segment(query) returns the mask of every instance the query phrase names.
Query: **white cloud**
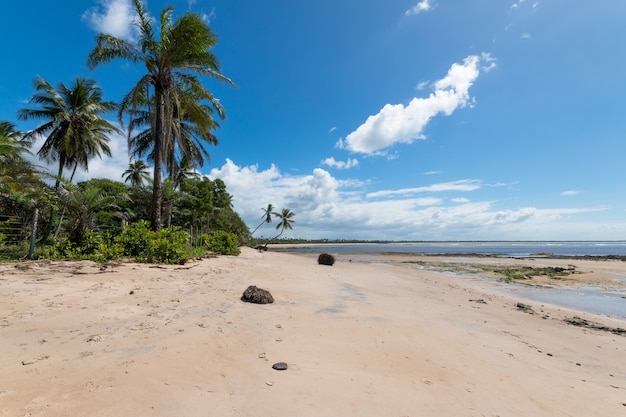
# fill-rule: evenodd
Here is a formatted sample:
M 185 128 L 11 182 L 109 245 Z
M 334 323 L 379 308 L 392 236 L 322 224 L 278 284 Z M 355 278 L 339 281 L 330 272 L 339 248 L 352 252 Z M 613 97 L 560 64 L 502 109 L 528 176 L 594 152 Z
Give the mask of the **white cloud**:
M 574 190 L 567 190 L 569 191 L 565 191 L 560 194 L 562 196 L 575 196 L 580 194 L 580 191 Z
M 287 236 L 302 238 L 416 240 L 538 240 L 609 239 L 626 235 L 626 224 L 587 223 L 578 217 L 604 209 L 600 208 L 571 208 L 543 209 L 530 207 L 495 209 L 495 201 L 471 201 L 465 198 L 454 198 L 448 205 L 441 198 L 430 196 L 416 198 L 414 194 L 366 193 L 365 189 L 371 185 L 356 181 L 341 181 L 322 169 L 316 169 L 310 174 L 295 176 L 285 175 L 274 165 L 265 170 L 259 170 L 258 166 L 240 167 L 228 159 L 223 166 L 212 170 L 208 177 L 222 179 L 233 196 L 234 208 L 251 227 L 256 226 L 265 206 L 271 202 L 277 209 L 289 208 L 296 214 L 294 228 Z M 483 182 L 478 180 L 462 180 L 422 187 L 424 192 L 449 191 L 471 192 Z M 258 236 L 272 237 L 275 233 L 275 222 L 259 230 Z
M 209 24 L 214 21 L 217 17 L 216 11 L 215 8 L 212 8 L 210 12 L 208 14 L 206 13 L 202 14 L 201 17 L 204 23 Z
M 421 91 L 425 89 L 430 83 L 429 81 L 422 81 L 416 86 L 416 90 Z
M 526 32 L 524 32 L 523 34 L 522 32 L 521 38 L 524 39 L 531 39 L 531 34 Z
M 423 0 L 421 1 L 411 8 L 405 11 L 405 16 L 415 15 L 420 13 L 429 11 L 433 9 L 433 5 L 431 4 L 430 0 Z
M 474 191 L 481 188 L 481 183 L 479 180 L 467 179 L 465 180 L 461 180 L 436 184 L 421 187 L 398 189 L 400 190 L 385 190 L 369 193 L 366 197 L 371 198 L 384 197 L 396 195 L 407 195 L 428 192 L 439 192 L 460 191 L 465 192 Z
M 103 155 L 102 159 L 96 158 L 89 160 L 88 171 L 84 171 L 79 167 L 72 182 L 76 183 L 94 178 L 107 178 L 116 181 L 123 182 L 122 173 L 128 168 L 129 160 L 127 141 L 126 137 L 122 135 L 112 134 L 108 143 L 111 150 L 112 156 L 110 157 Z M 45 137 L 38 137 L 32 145 L 32 151 L 34 155 L 29 158 L 32 162 L 48 171 L 51 175 L 56 175 L 58 171 L 58 163 L 54 162 L 49 164 L 39 160 L 36 154 L 44 143 Z M 63 174 L 64 177 L 69 179 L 71 173 L 71 169 L 65 168 Z
M 337 128 L 338 127 L 331 127 L 329 131 L 329 133 L 330 133 L 334 132 Z
M 440 114 L 448 116 L 457 109 L 472 105 L 473 101 L 469 94 L 469 89 L 478 77 L 481 70 L 488 71 L 495 67 L 495 60 L 487 53 L 480 56 L 472 55 L 465 58 L 461 64 L 456 63 L 451 66 L 446 76 L 434 83 L 434 92 L 426 98 L 413 98 L 407 106 L 400 104 L 387 104 L 375 115 L 369 116 L 366 121 L 341 142 L 347 149 L 353 152 L 375 155 L 384 154 L 384 150 L 398 143 L 410 143 L 417 139 L 424 139 L 423 130 L 431 119 Z
M 339 169 L 349 169 L 358 166 L 359 162 L 357 159 L 348 158 L 348 160 L 346 161 L 338 161 L 333 158 L 335 157 L 329 157 L 320 162 L 323 163 L 321 164 L 331 167 Z
M 93 7 L 84 12 L 82 18 L 95 31 L 112 35 L 116 37 L 131 40 L 134 36 L 132 24 L 135 18 L 135 12 L 131 4 L 130 0 L 99 0 L 101 7 Z

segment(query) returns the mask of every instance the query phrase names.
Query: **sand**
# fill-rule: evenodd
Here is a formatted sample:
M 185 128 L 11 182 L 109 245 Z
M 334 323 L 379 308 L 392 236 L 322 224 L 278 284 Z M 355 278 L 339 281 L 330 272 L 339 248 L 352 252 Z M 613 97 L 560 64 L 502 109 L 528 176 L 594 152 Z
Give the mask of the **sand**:
M 296 255 L 243 248 L 243 254 L 192 261 L 182 266 L 159 266 L 131 263 L 100 265 L 90 262 L 34 262 L 0 265 L 0 416 L 285 416 L 626 416 L 626 335 L 610 332 L 626 326 L 626 321 L 523 300 L 506 290 L 507 284 L 477 276 L 435 270 L 406 262 L 406 258 L 358 263 L 340 255 L 333 267 L 318 265 L 313 255 Z M 623 262 L 511 260 L 518 263 L 575 264 L 581 273 L 557 286 L 614 285 L 616 277 L 626 277 L 626 266 Z M 240 297 L 249 284 L 271 291 L 275 303 L 262 305 L 241 302 Z M 604 330 L 574 326 L 565 322 L 576 316 Z M 280 372 L 271 368 L 276 362 L 286 362 L 288 369 Z

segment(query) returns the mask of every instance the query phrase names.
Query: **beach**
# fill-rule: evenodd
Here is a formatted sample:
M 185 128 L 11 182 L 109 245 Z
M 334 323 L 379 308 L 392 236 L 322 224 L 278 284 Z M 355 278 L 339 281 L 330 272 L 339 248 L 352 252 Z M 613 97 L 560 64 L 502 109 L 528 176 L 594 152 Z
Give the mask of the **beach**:
M 470 264 L 477 259 L 396 255 L 369 256 L 367 262 L 343 253 L 333 266 L 318 265 L 316 257 L 242 248 L 242 254 L 189 261 L 184 265 L 39 261 L 0 265 L 0 416 L 271 416 L 275 417 L 300 416 L 626 416 L 626 320 L 521 298 L 496 277 L 451 269 L 449 263 Z M 576 272 L 563 279 L 536 278 L 527 284 L 573 288 L 595 287 L 620 292 L 626 284 L 626 262 L 560 259 L 489 259 L 480 262 L 569 268 L 574 264 Z M 275 302 L 262 305 L 243 302 L 240 295 L 252 284 L 271 292 Z M 271 368 L 277 362 L 287 363 L 286 371 Z

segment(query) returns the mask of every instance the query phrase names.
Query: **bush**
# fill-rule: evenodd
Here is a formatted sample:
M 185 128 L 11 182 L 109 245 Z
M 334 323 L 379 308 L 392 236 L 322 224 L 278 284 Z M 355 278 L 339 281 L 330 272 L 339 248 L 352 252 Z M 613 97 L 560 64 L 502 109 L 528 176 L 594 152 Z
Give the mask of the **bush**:
M 145 258 L 147 253 L 146 252 L 150 246 L 150 242 L 155 239 L 156 235 L 150 228 L 150 223 L 144 220 L 140 220 L 127 226 L 118 237 L 116 240 L 124 249 L 124 255 L 134 257 Z
M 178 227 L 164 228 L 159 233 L 154 233 L 154 237 L 149 243 L 149 247 L 146 256 L 148 262 L 160 262 L 172 264 L 183 264 L 191 257 L 187 245 L 190 235 Z
M 216 253 L 224 255 L 240 255 L 240 250 L 238 244 L 238 239 L 236 234 L 218 230 L 206 235 L 205 241 L 210 251 Z

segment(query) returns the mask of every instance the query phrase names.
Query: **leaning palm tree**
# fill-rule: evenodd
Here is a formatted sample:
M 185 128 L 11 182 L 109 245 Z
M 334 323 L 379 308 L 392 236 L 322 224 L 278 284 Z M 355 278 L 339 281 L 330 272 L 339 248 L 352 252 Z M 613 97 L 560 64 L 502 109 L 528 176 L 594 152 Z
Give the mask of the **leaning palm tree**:
M 272 220 L 271 216 L 274 208 L 272 204 L 270 204 L 272 203 L 268 204 L 267 208 L 261 209 L 265 212 L 264 213 L 262 217 L 262 221 L 250 234 L 251 237 L 259 228 L 265 224 L 269 224 Z
M 102 91 L 95 81 L 78 76 L 69 87 L 62 83 L 56 89 L 40 76 L 34 81 L 35 93 L 29 102 L 39 105 L 39 108 L 26 108 L 18 110 L 18 118 L 23 120 L 42 119 L 44 123 L 24 135 L 24 139 L 32 143 L 39 135 L 47 137 L 37 154 L 39 158 L 48 162 L 58 162 L 58 174 L 54 189 L 58 189 L 65 168 L 73 168 L 72 179 L 79 166 L 86 170 L 90 159 L 104 155 L 111 156 L 111 151 L 108 145 L 109 139 L 108 135 L 112 133 L 122 134 L 120 130 L 102 117 L 102 115 L 114 111 L 117 107 L 115 103 L 103 100 Z
M 94 68 L 118 58 L 145 65 L 146 73 L 123 99 L 119 112 L 120 122 L 126 113 L 132 121 L 137 113 L 149 109 L 149 117 L 144 119 L 151 132 L 148 136 L 151 142 L 154 161 L 154 173 L 152 207 L 152 229 L 161 229 L 162 183 L 162 172 L 168 145 L 174 141 L 183 119 L 181 112 L 185 114 L 184 119 L 189 121 L 200 139 L 211 141 L 215 124 L 212 114 L 213 108 L 221 118 L 225 117 L 224 110 L 218 100 L 204 86 L 197 76 L 207 76 L 234 85 L 232 81 L 220 73 L 220 66 L 216 56 L 209 51 L 218 43 L 216 36 L 197 14 L 187 13 L 177 20 L 172 22 L 172 7 L 164 8 L 160 15 L 160 30 L 155 31 L 152 18 L 140 0 L 132 0 L 137 14 L 136 25 L 140 31 L 137 44 L 106 34 L 99 34 L 96 46 L 90 53 L 87 60 L 89 67 Z M 129 125 L 129 139 L 133 136 L 132 125 Z M 205 100 L 209 105 L 200 103 Z
M 143 160 L 138 160 L 129 164 L 129 168 L 122 173 L 122 177 L 125 183 L 128 182 L 133 186 L 142 186 L 145 181 L 149 181 L 150 177 L 149 178 L 148 167 Z
M 296 215 L 292 211 L 284 207 L 280 213 L 274 212 L 273 214 L 280 219 L 280 221 L 276 228 L 281 230 L 279 234 L 270 240 L 275 240 L 283 234 L 285 230 L 289 229 L 293 229 L 292 224 L 296 222 L 292 218 Z

